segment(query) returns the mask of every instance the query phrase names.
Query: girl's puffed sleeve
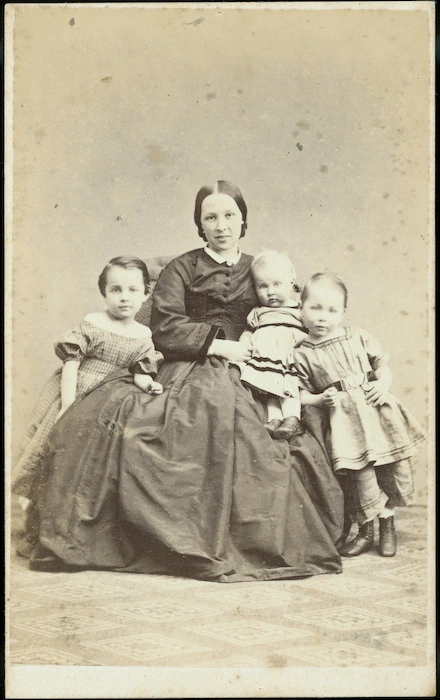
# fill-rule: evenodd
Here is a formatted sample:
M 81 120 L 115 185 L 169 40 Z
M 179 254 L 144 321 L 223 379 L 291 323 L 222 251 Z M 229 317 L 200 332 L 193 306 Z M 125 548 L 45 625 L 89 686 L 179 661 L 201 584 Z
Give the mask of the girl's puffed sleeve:
M 384 349 L 377 339 L 368 332 L 362 329 L 357 329 L 356 331 L 363 347 L 368 357 L 368 359 L 372 369 L 375 370 L 388 364 L 390 359 L 389 354 Z
M 188 316 L 185 304 L 186 290 L 190 282 L 191 276 L 192 259 L 187 254 L 170 262 L 162 271 L 155 286 L 154 292 L 151 325 L 155 345 L 164 355 L 168 359 L 185 359 L 194 360 L 204 358 L 213 339 L 217 337 L 224 338 L 224 332 L 220 327 L 201 321 L 194 321 Z
M 145 348 L 131 364 L 129 370 L 131 374 L 141 374 L 155 376 L 164 360 L 162 353 L 156 350 L 151 339 L 150 340 L 146 339 L 146 343 Z
M 305 354 L 298 349 L 294 349 L 292 356 L 292 365 L 296 371 L 297 378 L 299 387 L 309 392 L 314 393 L 316 390 L 313 384 L 309 363 Z
M 253 331 L 259 327 L 259 322 L 258 307 L 254 307 L 250 312 L 248 315 L 246 320 L 247 328 Z
M 81 324 L 79 326 L 64 333 L 62 339 L 54 344 L 55 353 L 64 363 L 73 360 L 81 363 L 85 356 L 90 342 L 90 339 Z

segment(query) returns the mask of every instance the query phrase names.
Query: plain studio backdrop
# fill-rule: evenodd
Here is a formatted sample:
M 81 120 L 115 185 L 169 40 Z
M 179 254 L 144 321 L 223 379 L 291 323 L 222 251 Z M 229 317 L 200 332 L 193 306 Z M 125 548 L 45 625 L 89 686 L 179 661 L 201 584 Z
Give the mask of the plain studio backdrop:
M 305 9 L 292 3 L 283 9 L 268 6 L 195 6 L 13 5 L 13 18 L 13 76 L 12 365 L 12 403 L 13 455 L 42 385 L 59 364 L 52 343 L 90 311 L 103 307 L 96 280 L 105 263 L 115 255 L 132 254 L 145 258 L 177 254 L 203 245 L 192 219 L 195 194 L 202 184 L 225 178 L 240 185 L 249 209 L 249 225 L 242 249 L 253 254 L 268 246 L 290 253 L 302 284 L 312 273 L 329 269 L 341 275 L 349 289 L 348 322 L 373 332 L 390 352 L 394 392 L 425 426 L 428 413 L 428 326 L 430 179 L 430 16 L 425 3 L 411 3 L 408 12 L 392 2 L 384 9 L 357 2 L 353 8 Z M 417 497 L 423 503 L 427 468 L 426 450 L 420 451 L 417 470 Z

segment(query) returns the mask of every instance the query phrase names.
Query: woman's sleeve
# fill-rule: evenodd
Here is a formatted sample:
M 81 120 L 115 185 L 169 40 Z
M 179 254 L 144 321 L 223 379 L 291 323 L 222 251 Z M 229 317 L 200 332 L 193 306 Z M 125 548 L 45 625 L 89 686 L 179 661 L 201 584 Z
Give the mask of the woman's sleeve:
M 147 339 L 145 349 L 132 363 L 129 367 L 130 374 L 142 374 L 154 376 L 156 375 L 164 359 L 162 353 L 156 350 L 152 341 Z
M 54 343 L 55 354 L 64 362 L 72 360 L 80 362 L 83 360 L 90 342 L 89 338 L 80 325 L 77 327 L 66 332 L 59 342 Z
M 390 359 L 389 355 L 383 348 L 377 339 L 368 332 L 362 329 L 358 329 L 359 336 L 362 344 L 367 354 L 372 369 L 375 370 L 388 364 Z
M 204 322 L 195 322 L 186 314 L 185 301 L 185 291 L 187 284 L 184 278 L 186 271 L 183 264 L 178 261 L 173 261 L 161 272 L 154 290 L 151 325 L 154 344 L 164 355 L 166 359 L 200 359 L 205 357 L 208 349 L 214 338 L 224 338 L 224 332 L 220 327 Z

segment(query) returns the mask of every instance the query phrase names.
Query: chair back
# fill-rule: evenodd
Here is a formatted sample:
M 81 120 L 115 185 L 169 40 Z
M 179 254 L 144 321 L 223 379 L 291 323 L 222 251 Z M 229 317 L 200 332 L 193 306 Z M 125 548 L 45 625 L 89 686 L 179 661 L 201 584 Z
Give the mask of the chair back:
M 145 259 L 150 278 L 150 294 L 146 302 L 145 301 L 135 318 L 140 323 L 149 327 L 150 327 L 153 295 L 153 291 L 158 278 L 162 270 L 175 256 L 170 255 L 168 256 L 160 256 L 153 258 Z

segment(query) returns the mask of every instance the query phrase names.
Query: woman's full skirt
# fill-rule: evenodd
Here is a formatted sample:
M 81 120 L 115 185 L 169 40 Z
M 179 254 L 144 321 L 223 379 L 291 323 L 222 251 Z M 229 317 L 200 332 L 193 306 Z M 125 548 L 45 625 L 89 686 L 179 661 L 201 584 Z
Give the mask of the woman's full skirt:
M 262 408 L 241 383 L 237 372 L 219 359 L 211 357 L 199 362 L 165 362 L 156 379 L 164 385 L 164 394 L 154 397 L 135 388 L 130 374 L 121 371 L 108 378 L 91 393 L 77 400 L 57 423 L 51 435 L 34 498 L 38 505 L 40 524 L 40 542 L 68 564 L 85 567 L 177 575 L 224 582 L 292 578 L 341 571 L 340 558 L 335 546 L 342 532 L 343 510 L 342 493 L 321 446 L 308 432 L 291 442 L 273 441 L 263 426 Z

